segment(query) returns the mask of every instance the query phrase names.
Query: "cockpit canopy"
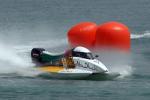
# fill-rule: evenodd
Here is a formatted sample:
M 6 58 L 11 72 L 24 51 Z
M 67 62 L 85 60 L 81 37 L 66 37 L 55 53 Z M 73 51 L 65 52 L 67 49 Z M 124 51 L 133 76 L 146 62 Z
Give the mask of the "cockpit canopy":
M 72 50 L 72 56 L 75 57 L 79 57 L 87 59 L 94 59 L 94 58 L 91 52 L 87 49 L 83 47 L 80 46 L 75 48 Z
M 77 52 L 73 52 L 72 55 L 74 57 L 79 57 L 87 59 L 94 59 L 93 55 L 91 54 L 93 53 L 89 53 Z

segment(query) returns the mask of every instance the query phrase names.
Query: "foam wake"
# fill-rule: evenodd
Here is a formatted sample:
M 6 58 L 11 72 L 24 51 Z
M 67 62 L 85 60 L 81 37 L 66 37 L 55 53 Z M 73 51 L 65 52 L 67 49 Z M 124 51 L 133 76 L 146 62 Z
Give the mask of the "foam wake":
M 58 49 L 60 51 L 59 47 L 66 45 L 66 41 L 65 39 L 61 39 L 59 40 L 52 40 L 40 41 L 36 41 L 28 44 L 22 45 L 6 45 L 5 42 L 1 42 L 0 45 L 0 75 L 2 76 L 4 74 L 14 74 L 14 73 L 20 76 L 29 76 L 33 77 L 38 75 L 42 73 L 39 71 L 32 67 L 35 65 L 33 64 L 30 56 L 30 52 L 32 48 L 36 47 L 47 48 L 47 47 L 53 50 L 54 48 L 57 52 Z
M 34 70 L 33 68 L 32 70 L 33 63 L 30 63 L 32 62 L 28 59 L 27 61 L 26 59 L 22 54 L 22 56 L 17 53 L 17 51 L 10 46 L 7 46 L 3 44 L 0 44 L 0 49 L 1 47 L 0 52 L 0 73 L 1 75 L 6 74 L 15 74 L 13 73 L 23 76 L 33 76 L 38 74 L 39 72 Z
M 133 74 L 133 70 L 132 66 L 128 65 L 122 65 L 118 66 L 112 67 L 111 71 L 113 72 L 117 72 L 120 73 L 121 77 L 120 75 L 120 78 L 128 77 L 126 76 L 131 76 Z

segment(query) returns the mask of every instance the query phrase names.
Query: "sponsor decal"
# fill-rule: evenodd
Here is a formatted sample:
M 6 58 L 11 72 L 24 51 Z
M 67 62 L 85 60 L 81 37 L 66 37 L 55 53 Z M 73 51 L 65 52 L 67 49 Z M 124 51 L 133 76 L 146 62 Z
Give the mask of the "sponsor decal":
M 80 61 L 76 61 L 75 64 L 75 65 L 83 68 L 87 68 L 91 70 L 97 70 L 96 66 L 94 65 L 90 65 L 90 64 L 85 62 L 83 65 Z

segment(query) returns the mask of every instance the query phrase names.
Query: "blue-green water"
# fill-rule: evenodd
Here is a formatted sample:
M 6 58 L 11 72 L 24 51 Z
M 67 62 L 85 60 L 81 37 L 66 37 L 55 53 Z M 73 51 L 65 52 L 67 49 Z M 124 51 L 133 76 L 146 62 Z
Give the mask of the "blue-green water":
M 150 20 L 150 0 L 0 0 L 0 100 L 66 100 L 132 100 L 149 100 L 150 96 L 150 67 L 149 63 L 150 57 Z M 130 28 L 132 35 L 131 37 L 132 43 L 131 42 L 132 47 L 130 57 L 130 62 L 129 67 L 119 66 L 114 70 L 118 69 L 117 71 L 121 72 L 122 74 L 121 78 L 113 79 L 109 80 L 55 80 L 47 78 L 39 77 L 37 71 L 30 70 L 30 66 L 33 66 L 31 62 L 30 55 L 29 51 L 34 47 L 42 47 L 50 49 L 52 51 L 63 51 L 67 46 L 66 38 L 66 34 L 69 28 L 74 24 L 83 21 L 92 21 L 98 24 L 108 21 L 113 21 L 111 20 L 121 22 L 125 24 Z M 111 65 L 112 69 L 114 69 Z

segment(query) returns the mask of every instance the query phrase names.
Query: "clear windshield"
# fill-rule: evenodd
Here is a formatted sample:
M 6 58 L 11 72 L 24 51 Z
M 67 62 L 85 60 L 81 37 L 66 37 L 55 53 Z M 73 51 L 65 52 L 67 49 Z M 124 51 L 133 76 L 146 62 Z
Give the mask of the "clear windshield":
M 77 52 L 73 52 L 73 57 L 79 57 L 87 59 L 94 59 L 93 55 L 91 54 L 93 53 L 89 53 Z
M 93 55 L 91 53 L 87 53 L 85 57 L 85 58 L 90 59 L 94 59 Z

